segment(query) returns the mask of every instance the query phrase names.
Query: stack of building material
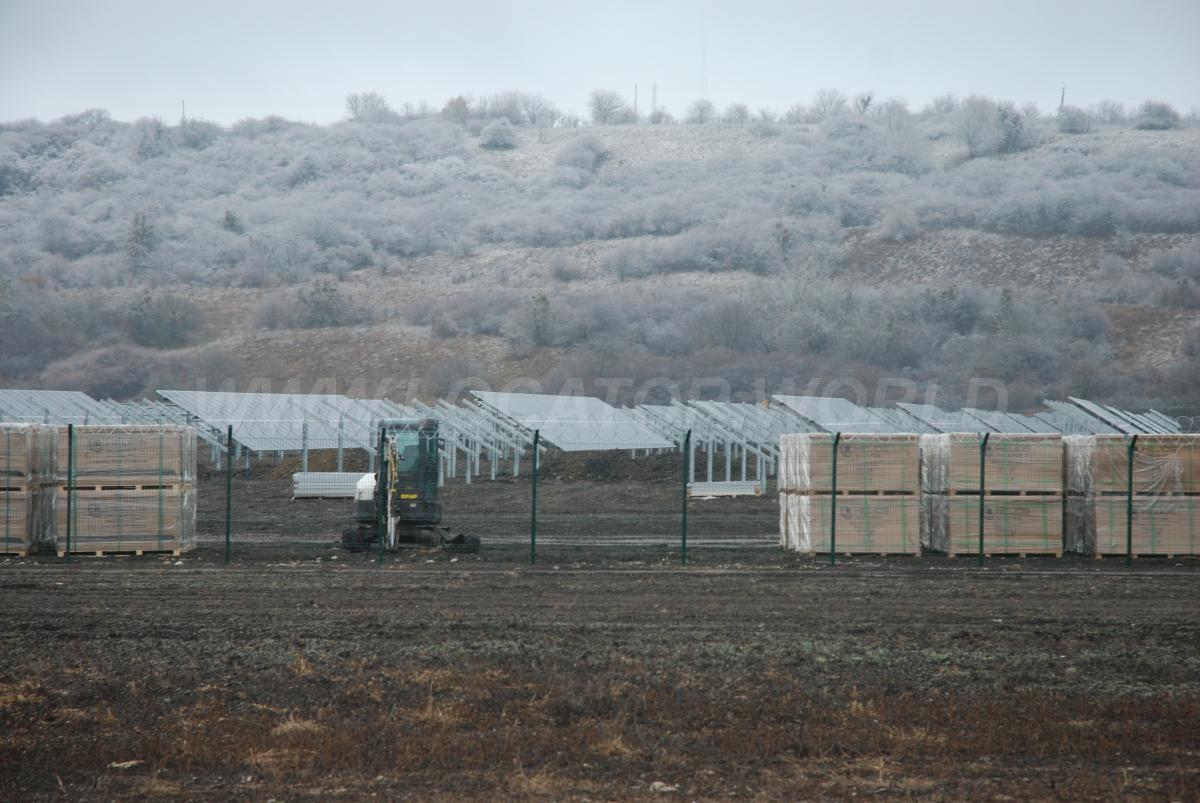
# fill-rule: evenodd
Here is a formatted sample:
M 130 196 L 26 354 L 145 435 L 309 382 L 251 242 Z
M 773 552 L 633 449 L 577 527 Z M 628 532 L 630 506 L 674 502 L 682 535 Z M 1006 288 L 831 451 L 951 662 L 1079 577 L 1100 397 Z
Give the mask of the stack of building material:
M 957 433 L 921 435 L 923 543 L 927 548 L 952 555 L 979 553 L 980 505 L 983 509 L 983 554 L 1063 554 L 1063 445 L 1061 435 L 991 433 L 983 457 L 984 480 L 981 498 L 980 463 L 981 433 Z
M 54 430 L 53 536 L 60 556 L 70 549 L 72 553 L 145 552 L 168 552 L 177 554 L 195 547 L 196 490 L 196 436 L 192 427 L 165 426 L 82 426 L 74 428 L 73 447 L 69 453 L 66 427 Z
M 0 428 L 0 554 L 13 554 L 24 556 L 40 542 L 43 517 L 39 515 L 40 489 L 44 461 L 40 449 L 45 442 L 43 427 L 27 424 L 2 424 Z
M 1125 555 L 1129 549 L 1133 555 L 1200 555 L 1200 435 L 1139 435 L 1133 449 L 1132 493 L 1130 497 L 1129 448 L 1132 437 L 1123 435 L 1097 435 L 1093 436 L 1069 436 L 1065 439 L 1067 464 L 1067 549 L 1094 556 Z M 1132 544 L 1128 541 L 1132 524 Z
M 810 554 L 833 549 L 840 553 L 920 554 L 920 478 L 918 436 L 914 434 L 841 434 L 838 444 L 835 483 L 833 451 L 834 436 L 822 432 L 782 435 L 779 473 L 781 545 L 786 549 Z M 836 539 L 831 538 L 834 522 L 836 514 Z

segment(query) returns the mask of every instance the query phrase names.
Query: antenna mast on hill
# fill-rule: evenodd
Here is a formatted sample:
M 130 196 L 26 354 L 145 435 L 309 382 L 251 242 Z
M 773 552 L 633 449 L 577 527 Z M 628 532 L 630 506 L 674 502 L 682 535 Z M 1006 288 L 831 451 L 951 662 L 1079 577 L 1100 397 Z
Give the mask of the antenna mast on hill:
M 186 101 L 181 99 L 181 124 L 186 123 Z

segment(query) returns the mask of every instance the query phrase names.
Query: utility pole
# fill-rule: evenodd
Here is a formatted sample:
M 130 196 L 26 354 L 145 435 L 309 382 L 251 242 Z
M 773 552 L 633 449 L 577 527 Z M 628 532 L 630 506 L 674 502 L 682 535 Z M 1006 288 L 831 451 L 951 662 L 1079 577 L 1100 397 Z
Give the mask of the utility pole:
M 181 99 L 181 125 L 186 123 L 186 101 Z
M 1059 114 L 1061 114 L 1065 105 L 1065 85 L 1061 92 L 1060 99 Z
M 638 119 L 638 85 L 639 84 L 635 83 L 634 92 L 634 103 L 633 107 L 634 115 L 634 122 L 636 123 Z

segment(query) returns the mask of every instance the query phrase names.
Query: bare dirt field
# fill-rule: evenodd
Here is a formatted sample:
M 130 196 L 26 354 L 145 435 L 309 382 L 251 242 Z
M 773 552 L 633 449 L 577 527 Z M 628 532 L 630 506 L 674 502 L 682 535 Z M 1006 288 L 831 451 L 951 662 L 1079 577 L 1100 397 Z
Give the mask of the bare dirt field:
M 997 560 L 980 570 L 965 560 L 857 558 L 836 566 L 766 550 L 705 554 L 702 568 L 675 569 L 667 555 L 594 553 L 528 569 L 516 548 L 460 557 L 409 550 L 376 565 L 369 556 L 258 548 L 226 567 L 215 549 L 184 557 L 0 561 L 0 797 L 8 799 L 644 799 L 914 797 L 930 799 L 1196 799 L 1200 792 L 1200 562 L 1144 561 Z

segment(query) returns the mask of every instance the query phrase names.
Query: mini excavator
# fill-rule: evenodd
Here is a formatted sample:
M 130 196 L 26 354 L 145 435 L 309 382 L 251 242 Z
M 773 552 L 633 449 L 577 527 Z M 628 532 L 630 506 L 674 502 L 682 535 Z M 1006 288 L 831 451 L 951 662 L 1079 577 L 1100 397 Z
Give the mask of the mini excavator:
M 439 493 L 439 476 L 440 444 L 437 421 L 431 418 L 421 419 L 391 419 L 380 422 L 376 440 L 379 456 L 376 473 L 367 473 L 358 481 L 355 492 L 355 523 L 343 531 L 342 541 L 344 549 L 356 551 L 381 548 L 395 549 L 407 546 L 427 546 L 455 552 L 477 552 L 480 544 L 479 537 L 451 534 L 449 528 L 441 527 L 442 509 Z

